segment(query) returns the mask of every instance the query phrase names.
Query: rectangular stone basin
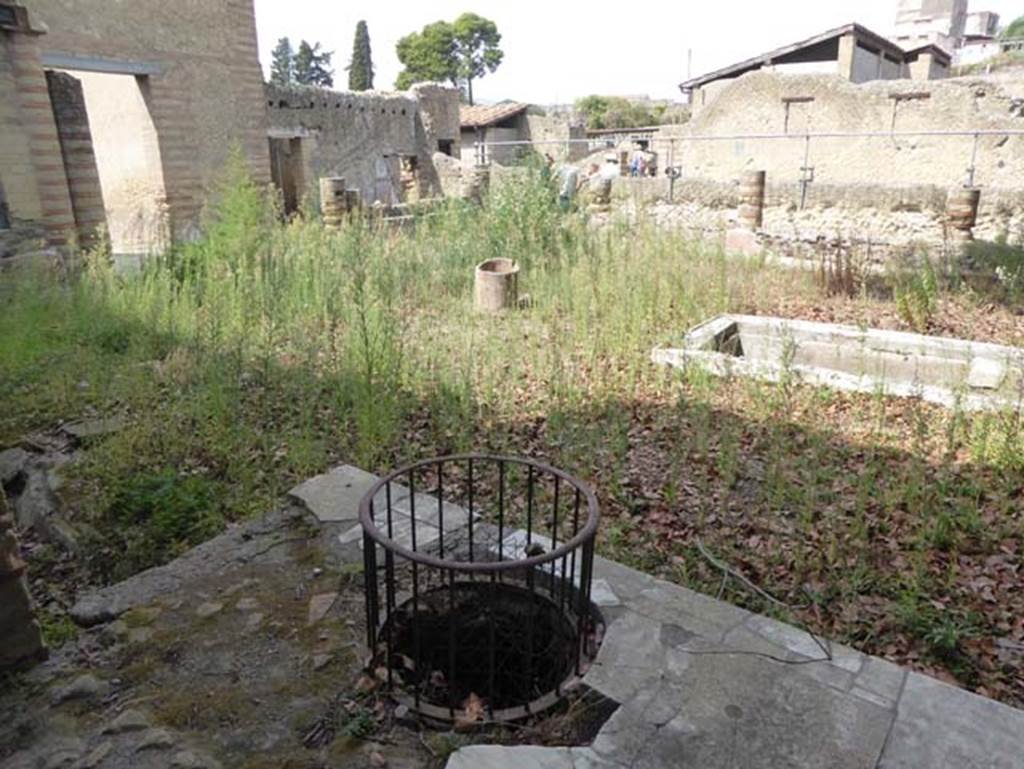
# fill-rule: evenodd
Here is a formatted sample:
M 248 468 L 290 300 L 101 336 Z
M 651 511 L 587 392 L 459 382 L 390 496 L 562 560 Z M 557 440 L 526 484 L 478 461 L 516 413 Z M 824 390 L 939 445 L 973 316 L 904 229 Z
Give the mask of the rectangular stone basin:
M 775 382 L 787 375 L 797 382 L 856 392 L 884 394 L 899 397 L 918 397 L 950 408 L 958 403 L 965 410 L 1019 409 L 1024 395 L 1024 349 L 974 341 L 771 317 L 722 315 L 700 325 L 687 334 L 680 348 L 654 348 L 652 361 L 684 369 L 695 364 L 719 376 L 740 376 Z

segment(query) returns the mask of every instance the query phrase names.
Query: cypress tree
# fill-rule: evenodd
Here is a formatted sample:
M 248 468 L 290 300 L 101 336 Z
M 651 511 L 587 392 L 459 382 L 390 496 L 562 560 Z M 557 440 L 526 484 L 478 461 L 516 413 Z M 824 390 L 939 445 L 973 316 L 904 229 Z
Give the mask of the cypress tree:
M 353 91 L 361 91 L 372 90 L 374 74 L 369 34 L 366 21 L 360 21 L 356 28 L 352 56 L 349 68 L 349 89 Z

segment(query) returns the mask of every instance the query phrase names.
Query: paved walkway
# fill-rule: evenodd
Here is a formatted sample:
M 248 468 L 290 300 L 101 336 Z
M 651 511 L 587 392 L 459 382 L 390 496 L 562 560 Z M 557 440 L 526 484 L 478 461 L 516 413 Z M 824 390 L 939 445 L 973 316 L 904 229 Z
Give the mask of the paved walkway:
M 1024 765 L 1024 713 L 838 644 L 830 644 L 831 661 L 809 633 L 600 558 L 595 563 L 594 597 L 608 623 L 601 650 L 583 682 L 621 705 L 589 748 L 470 747 L 460 750 L 448 761 L 447 769 L 486 769 L 502 767 L 521 769 L 684 769 L 874 769 L 1022 769 Z M 341 539 L 351 541 L 360 535 L 355 512 L 359 498 L 374 478 L 354 468 L 342 468 L 299 487 L 293 494 L 323 520 L 354 522 Z
M 21 689 L 0 692 L 0 764 L 13 767 L 121 768 L 280 766 L 311 756 L 295 728 L 318 718 L 323 701 L 339 687 L 339 670 L 358 672 L 355 647 L 359 645 L 362 598 L 355 575 L 361 563 L 357 503 L 375 477 L 349 466 L 306 482 L 291 493 L 296 504 L 266 518 L 237 527 L 166 565 L 81 598 L 71 615 L 88 629 L 31 674 Z M 831 661 L 804 631 L 597 558 L 593 596 L 607 622 L 603 644 L 584 682 L 620 705 L 588 748 L 476 746 L 460 749 L 447 761 L 447 769 L 686 769 L 1024 769 L 1024 713 L 840 646 L 833 646 Z M 384 750 L 388 769 L 415 769 L 430 759 L 411 731 L 405 744 L 377 745 L 330 740 L 318 754 L 324 766 L 380 766 L 372 751 Z

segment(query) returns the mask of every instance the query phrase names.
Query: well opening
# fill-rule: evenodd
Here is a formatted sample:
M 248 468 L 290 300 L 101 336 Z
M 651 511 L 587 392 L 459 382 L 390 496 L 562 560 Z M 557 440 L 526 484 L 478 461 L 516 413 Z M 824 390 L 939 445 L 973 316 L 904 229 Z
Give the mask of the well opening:
M 535 702 L 572 677 L 576 631 L 570 617 L 543 594 L 508 583 L 463 582 L 452 589 L 436 589 L 420 598 L 418 624 L 411 601 L 401 606 L 382 635 L 393 634 L 393 657 L 398 665 L 393 674 L 401 677 L 404 688 L 420 688 L 423 699 L 444 707 L 453 702 L 460 707 L 478 697 L 483 704 L 485 692 L 494 691 L 489 705 L 498 712 Z M 410 669 L 406 661 L 415 659 L 417 642 L 421 647 L 421 670 Z M 454 670 L 453 679 L 437 672 Z M 493 665 L 490 655 L 493 642 Z
M 555 705 L 579 682 L 596 653 L 602 619 L 589 600 L 597 523 L 597 502 L 590 488 L 560 470 L 526 459 L 470 455 L 429 460 L 394 472 L 374 485 L 363 498 L 361 508 L 370 671 L 394 698 L 430 721 L 480 723 L 525 719 Z

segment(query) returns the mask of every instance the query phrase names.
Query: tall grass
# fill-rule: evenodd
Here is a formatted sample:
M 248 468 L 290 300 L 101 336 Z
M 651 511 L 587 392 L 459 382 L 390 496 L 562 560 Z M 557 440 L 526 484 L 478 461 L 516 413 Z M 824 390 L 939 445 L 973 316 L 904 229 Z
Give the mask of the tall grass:
M 548 181 L 534 170 L 498 187 L 482 210 L 453 202 L 420 221 L 413 232 L 393 230 L 385 223 L 359 219 L 340 231 L 326 231 L 315 218 L 280 222 L 274 199 L 236 170 L 229 173 L 206 213 L 203 239 L 149 261 L 139 275 L 118 274 L 103 253 L 89 253 L 84 273 L 65 285 L 36 276 L 4 285 L 5 310 L 0 319 L 0 395 L 6 407 L 0 421 L 0 440 L 11 443 L 33 429 L 90 412 L 129 411 L 129 429 L 91 452 L 79 472 L 82 498 L 101 510 L 117 476 L 170 467 L 224 481 L 227 519 L 266 509 L 294 481 L 342 459 L 379 471 L 430 446 L 437 451 L 468 449 L 501 438 L 490 427 L 547 411 L 570 411 L 586 404 L 634 395 L 638 387 L 663 379 L 645 355 L 653 343 L 669 341 L 697 319 L 728 309 L 734 298 L 762 291 L 756 275 L 728 270 L 719 251 L 645 229 L 592 230 L 581 216 L 561 214 Z M 523 267 L 521 290 L 532 296 L 531 309 L 495 318 L 476 315 L 471 304 L 474 265 L 494 256 L 513 256 Z
M 127 413 L 124 431 L 88 449 L 62 493 L 97 532 L 96 559 L 137 569 L 208 536 L 214 524 L 266 511 L 292 484 L 344 460 L 378 472 L 429 454 L 474 450 L 539 454 L 595 483 L 605 512 L 603 552 L 698 587 L 717 590 L 721 579 L 691 546 L 695 534 L 770 589 L 802 605 L 811 591 L 817 629 L 878 649 L 906 632 L 953 660 L 952 646 L 985 624 L 952 607 L 972 594 L 950 569 L 966 570 L 1024 536 L 1018 494 L 1024 444 L 1017 414 L 973 418 L 889 401 L 795 386 L 723 381 L 692 372 L 684 380 L 648 363 L 651 346 L 675 342 L 689 327 L 717 313 L 777 306 L 778 296 L 822 298 L 812 275 L 726 261 L 720 249 L 639 223 L 592 227 L 583 214 L 560 212 L 548 181 L 530 169 L 496 187 L 482 209 L 449 202 L 407 230 L 364 219 L 332 232 L 310 217 L 281 223 L 274 200 L 239 173 L 231 174 L 207 211 L 204 238 L 149 262 L 138 275 L 117 274 L 103 254 L 91 254 L 83 274 L 63 284 L 38 275 L 0 284 L 0 445 L 84 413 Z M 530 307 L 498 316 L 479 316 L 472 308 L 473 266 L 495 256 L 516 258 Z M 114 547 L 129 558 L 103 559 Z

